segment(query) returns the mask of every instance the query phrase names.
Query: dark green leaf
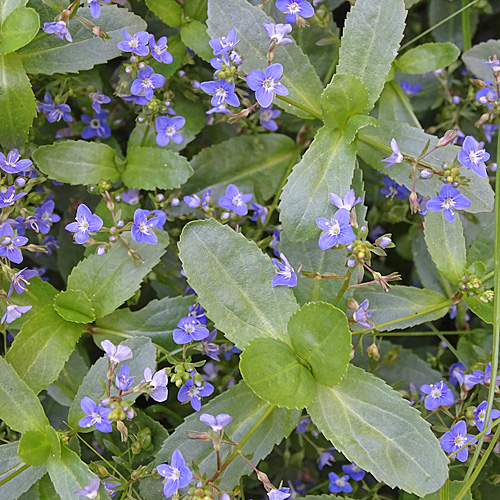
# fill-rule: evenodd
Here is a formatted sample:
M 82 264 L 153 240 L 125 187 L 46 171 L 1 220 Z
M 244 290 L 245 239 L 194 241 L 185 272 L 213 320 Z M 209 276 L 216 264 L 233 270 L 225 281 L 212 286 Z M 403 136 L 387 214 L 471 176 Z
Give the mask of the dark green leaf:
M 185 13 L 187 17 L 203 22 L 207 21 L 207 6 L 208 0 L 185 0 L 184 3 Z
M 55 297 L 54 307 L 58 314 L 67 321 L 78 323 L 89 323 L 95 320 L 95 313 L 91 302 L 85 293 L 80 290 L 66 290 L 68 291 L 61 292 Z
M 409 98 L 402 90 L 400 86 L 397 82 L 391 81 L 386 83 L 378 101 L 375 112 L 378 112 L 378 118 L 381 120 L 406 123 L 414 127 L 422 128 L 414 112 Z
M 483 262 L 487 273 L 488 273 L 494 270 L 494 248 L 495 222 L 493 216 L 491 220 L 487 221 L 482 227 L 480 231 L 474 239 L 467 251 L 467 266 L 470 267 L 474 262 L 479 261 Z
M 168 25 L 172 27 L 177 27 L 181 25 L 182 13 L 182 9 L 180 5 L 174 0 L 146 0 L 146 4 L 149 9 L 163 21 Z
M 455 44 L 448 42 L 443 43 L 428 43 L 420 45 L 405 52 L 397 61 L 397 68 L 404 73 L 411 74 L 422 74 L 446 67 L 455 61 L 460 56 L 460 50 Z
M 199 57 L 208 62 L 214 57 L 212 50 L 208 42 L 210 39 L 206 31 L 207 29 L 205 24 L 197 20 L 193 20 L 181 28 L 180 33 L 181 39 L 184 45 L 195 52 Z
M 29 43 L 37 33 L 39 31 L 40 21 L 38 14 L 34 9 L 22 7 L 13 11 L 4 21 L 0 28 L 0 54 L 4 55 L 15 51 Z
M 466 293 L 464 296 L 464 301 L 471 311 L 487 323 L 493 325 L 495 316 L 494 307 L 493 302 L 488 302 L 486 303 L 480 300 L 478 296 L 468 296 Z

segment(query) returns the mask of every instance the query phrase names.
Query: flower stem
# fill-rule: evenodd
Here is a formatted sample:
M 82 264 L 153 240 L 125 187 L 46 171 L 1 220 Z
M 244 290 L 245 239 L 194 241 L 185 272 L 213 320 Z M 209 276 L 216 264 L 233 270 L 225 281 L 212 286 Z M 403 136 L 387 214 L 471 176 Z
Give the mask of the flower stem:
M 290 99 L 284 96 L 277 95 L 277 98 L 295 107 L 304 111 L 313 117 L 318 119 L 323 121 L 323 117 L 315 111 L 306 106 L 305 106 Z
M 23 466 L 2 480 L 0 482 L 0 487 L 7 483 L 9 481 L 17 476 L 23 472 L 30 467 L 29 465 L 25 464 L 23 464 Z
M 469 9 L 465 8 L 461 13 L 462 34 L 463 44 L 463 50 L 464 52 L 470 49 L 472 45 L 471 40 L 471 30 L 470 13 Z M 462 7 L 467 7 L 467 0 L 462 0 Z

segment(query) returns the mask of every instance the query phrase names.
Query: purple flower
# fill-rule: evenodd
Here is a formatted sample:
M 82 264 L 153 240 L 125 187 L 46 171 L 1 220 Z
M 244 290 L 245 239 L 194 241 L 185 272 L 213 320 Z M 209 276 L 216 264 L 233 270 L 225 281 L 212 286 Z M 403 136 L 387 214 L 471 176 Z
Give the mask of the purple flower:
M 381 189 L 379 192 L 392 200 L 395 196 L 400 199 L 403 199 L 411 193 L 405 186 L 401 186 L 393 180 L 387 176 L 383 176 L 383 182 L 386 187 Z
M 169 143 L 170 139 L 177 144 L 182 144 L 183 138 L 181 134 L 176 131 L 180 129 L 185 125 L 185 118 L 181 116 L 175 116 L 171 118 L 169 117 L 161 116 L 157 118 L 155 123 L 157 132 L 156 143 L 160 146 L 165 146 Z
M 144 381 L 149 383 L 149 387 L 153 390 L 149 394 L 151 398 L 158 402 L 165 402 L 168 396 L 168 392 L 167 385 L 168 381 L 166 373 L 164 369 L 157 371 L 153 376 L 152 370 L 147 366 L 144 371 Z
M 89 238 L 89 233 L 94 233 L 100 230 L 103 225 L 102 219 L 98 216 L 93 214 L 85 204 L 79 204 L 76 215 L 76 221 L 64 226 L 67 231 L 75 233 L 74 237 L 76 242 L 79 244 L 85 243 Z
M 367 328 L 372 328 L 372 324 L 369 322 L 369 318 L 371 318 L 371 313 L 367 310 L 369 306 L 369 302 L 366 298 L 359 306 L 353 315 L 353 319 L 359 324 Z
M 89 115 L 81 115 L 81 121 L 87 125 L 83 130 L 81 134 L 82 138 L 87 139 L 94 137 L 107 138 L 111 136 L 111 131 L 107 123 L 107 115 L 103 110 L 99 113 L 95 113 L 92 119 Z
M 204 382 L 203 387 L 199 381 L 195 382 L 190 378 L 184 385 L 182 385 L 178 393 L 178 400 L 181 402 L 185 402 L 190 401 L 191 405 L 195 411 L 199 411 L 201 408 L 201 400 L 200 396 L 203 397 L 210 396 L 214 392 L 214 388 L 209 382 Z
M 464 384 L 467 390 L 469 390 L 476 385 L 481 384 L 491 384 L 491 361 L 486 367 L 484 372 L 479 370 L 474 370 L 472 375 L 469 374 L 464 376 Z M 496 381 L 496 385 L 500 385 L 500 376 L 498 376 Z
M 459 362 L 451 365 L 449 369 L 449 381 L 452 385 L 456 385 L 458 383 L 463 384 L 464 382 L 464 374 L 465 366 L 463 363 Z
M 9 173 L 15 174 L 23 171 L 27 169 L 32 165 L 32 161 L 27 159 L 20 159 L 20 155 L 17 149 L 13 149 L 8 152 L 7 157 L 4 154 L 0 152 L 0 167 L 4 172 Z
M 235 87 L 234 83 L 230 84 L 223 80 L 216 81 L 208 81 L 200 84 L 200 88 L 206 93 L 212 96 L 211 102 L 212 106 L 217 107 L 221 106 L 225 102 L 231 106 L 238 107 L 240 103 L 239 99 L 234 91 Z
M 100 91 L 96 91 L 91 94 L 92 107 L 93 109 L 96 113 L 100 113 L 101 111 L 101 104 L 105 104 L 110 102 L 111 98 L 105 95 L 101 92 Z M 108 1 L 110 0 L 106 0 L 104 1 Z
M 101 9 L 100 0 L 87 0 L 87 3 L 90 4 L 90 11 L 93 18 L 99 18 Z M 103 0 L 101 1 L 107 2 L 111 1 L 109 0 Z
M 54 34 L 63 41 L 64 36 L 68 42 L 72 42 L 72 38 L 70 33 L 65 22 L 63 21 L 57 21 L 53 22 L 48 22 L 44 23 L 43 30 L 46 33 L 50 34 Z
M 124 36 L 125 41 L 119 42 L 117 46 L 121 50 L 127 52 L 131 52 L 141 56 L 145 56 L 149 54 L 149 49 L 148 45 L 149 39 L 149 33 L 146 31 L 140 31 L 136 33 L 132 36 L 124 30 L 121 31 L 123 38 Z
M 272 109 L 272 105 L 265 108 L 261 106 L 260 113 L 260 124 L 265 128 L 271 131 L 276 131 L 278 128 L 278 126 L 274 119 L 281 115 L 281 111 Z
M 28 242 L 28 238 L 21 236 L 14 236 L 14 232 L 10 224 L 5 223 L 0 226 L 0 257 L 4 257 L 13 262 L 18 264 L 22 262 L 23 258 L 21 251 L 18 247 L 22 247 Z
M 167 38 L 168 37 L 164 36 L 158 39 L 158 42 L 155 41 L 154 35 L 150 34 L 149 37 L 149 45 L 151 49 L 151 54 L 157 61 L 162 63 L 169 64 L 173 62 L 173 58 L 172 54 L 167 51 Z
M 0 322 L 2 324 L 5 322 L 10 323 L 19 318 L 33 307 L 31 305 L 25 306 L 17 306 L 19 305 L 8 304 L 5 313 L 1 319 Z
M 418 84 L 413 84 L 410 82 L 406 81 L 402 81 L 401 83 L 400 81 L 400 86 L 403 91 L 406 95 L 417 95 L 422 89 L 422 85 Z
M 339 476 L 331 471 L 328 476 L 330 481 L 329 488 L 332 493 L 348 492 L 352 492 L 352 486 L 348 483 L 349 475 Z
M 438 382 L 438 383 L 429 385 L 425 384 L 420 387 L 420 391 L 427 395 L 425 399 L 425 408 L 428 410 L 433 410 L 437 408 L 442 405 L 445 406 L 449 406 L 454 405 L 455 399 L 453 394 L 446 384 L 442 381 Z
M 321 470 L 326 466 L 330 466 L 335 462 L 335 458 L 333 453 L 334 447 L 331 448 L 321 453 L 319 457 L 318 466 L 319 470 Z
M 262 220 L 261 221 L 264 225 L 267 217 L 268 211 L 266 207 L 261 205 L 257 203 L 251 203 L 250 206 L 251 209 L 255 211 L 250 220 L 254 222 L 258 219 Z
M 222 429 L 231 424 L 233 419 L 230 415 L 226 414 L 220 414 L 215 417 L 209 414 L 201 414 L 199 418 L 201 422 L 211 427 L 213 431 L 219 433 Z
M 467 435 L 467 426 L 465 421 L 459 421 L 452 427 L 451 431 L 446 432 L 441 438 L 440 441 L 442 447 L 446 452 L 456 454 L 456 458 L 461 462 L 466 462 L 468 458 L 468 450 L 466 447 L 457 453 L 456 452 L 465 445 L 469 445 L 475 440 L 473 435 Z
M 49 93 L 45 93 L 44 100 L 45 104 L 38 104 L 38 109 L 43 111 L 47 119 L 50 123 L 59 122 L 61 119 L 66 122 L 71 122 L 72 118 L 70 114 L 71 110 L 70 106 L 66 104 L 62 104 L 54 105 L 51 97 Z
M 283 76 L 283 65 L 276 63 L 267 67 L 265 71 L 258 69 L 251 71 L 247 76 L 246 81 L 248 85 L 255 93 L 257 100 L 262 107 L 267 108 L 271 105 L 275 94 L 285 96 L 289 94 L 288 89 L 278 81 Z
M 197 341 L 205 339 L 210 334 L 209 330 L 198 321 L 198 319 L 189 316 L 187 317 L 181 318 L 173 332 L 173 339 L 176 344 L 186 344 L 192 341 Z
M 401 154 L 397 143 L 395 139 L 396 138 L 392 138 L 391 143 L 391 148 L 393 152 L 390 156 L 385 158 L 380 161 L 382 162 L 386 162 L 385 168 L 392 166 L 397 163 L 401 163 L 402 162 L 404 158 L 402 154 Z
M 344 196 L 343 198 L 333 193 L 330 193 L 330 199 L 332 204 L 338 208 L 347 210 L 350 212 L 353 207 L 363 201 L 363 198 L 361 197 L 356 198 L 354 189 L 350 189 Z
M 246 205 L 252 198 L 254 196 L 251 194 L 245 194 L 241 193 L 237 187 L 233 184 L 229 184 L 226 189 L 226 194 L 219 199 L 219 205 L 223 208 L 227 210 L 232 210 L 238 215 L 243 216 L 248 213 L 248 209 Z
M 146 66 L 145 70 L 140 70 L 137 75 L 137 79 L 132 83 L 131 88 L 131 93 L 134 95 L 141 95 L 144 91 L 144 96 L 148 101 L 152 99 L 155 89 L 162 87 L 165 83 L 166 79 L 163 75 L 153 72 L 153 70 L 150 66 Z
M 474 413 L 475 417 L 474 419 L 477 427 L 480 432 L 482 432 L 484 428 L 486 414 L 487 408 L 487 402 L 486 400 L 479 404 Z M 487 426 L 489 428 L 492 424 L 492 419 L 496 419 L 500 417 L 500 411 L 496 409 L 492 409 L 490 413 L 490 419 Z M 491 434 L 491 429 L 486 432 L 486 436 L 487 435 Z
M 148 220 L 149 211 L 140 209 L 137 209 L 134 214 L 134 222 L 131 229 L 131 235 L 135 242 L 144 242 L 150 244 L 156 244 L 158 241 L 156 234 L 152 230 L 153 227 L 157 227 L 159 219 L 156 215 Z
M 123 95 L 119 95 L 122 99 L 126 101 L 130 101 L 138 105 L 145 105 L 150 101 L 143 96 Z
M 274 42 L 276 46 L 287 44 L 294 41 L 290 38 L 285 37 L 285 35 L 291 32 L 292 28 L 291 24 L 284 24 L 264 23 L 263 26 L 266 32 L 269 39 Z
M 119 390 L 124 391 L 128 390 L 134 381 L 134 377 L 129 378 L 130 373 L 130 369 L 127 364 L 123 364 L 120 369 L 119 373 L 115 379 L 115 385 Z
M 357 238 L 350 225 L 350 215 L 348 211 L 344 209 L 340 209 L 336 213 L 333 218 L 329 220 L 323 217 L 316 219 L 316 223 L 319 228 L 323 230 L 318 243 L 320 249 L 325 250 L 333 247 L 339 244 L 346 245 L 352 242 Z
M 269 500 L 285 500 L 291 496 L 290 489 L 290 488 L 283 487 L 279 489 L 280 490 L 274 488 L 270 490 L 272 491 L 267 492 L 267 493 Z
M 105 433 L 112 431 L 111 423 L 107 418 L 112 410 L 101 405 L 97 405 L 88 397 L 83 397 L 80 403 L 81 408 L 87 416 L 82 418 L 78 423 L 79 427 L 86 428 L 90 427 L 95 424 L 98 431 Z
M 127 346 L 121 344 L 116 346 L 108 340 L 101 341 L 101 346 L 105 352 L 105 356 L 109 359 L 110 363 L 117 365 L 118 363 L 132 358 L 133 356 L 131 349 Z
M 26 285 L 31 284 L 27 280 L 37 276 L 37 272 L 33 270 L 29 270 L 28 268 L 25 268 L 15 274 L 11 282 L 7 296 L 9 299 L 14 289 L 19 294 L 24 293 L 27 289 Z
M 117 490 L 112 489 L 117 487 L 121 484 L 117 483 L 111 483 L 104 481 L 103 483 L 107 494 L 108 494 L 110 498 L 112 498 L 116 495 L 117 491 Z M 108 478 L 108 482 L 110 480 L 113 480 L 113 478 Z
M 132 188 L 120 194 L 122 201 L 130 205 L 136 205 L 139 203 L 140 197 L 140 193 L 139 189 Z
M 484 83 L 487 85 L 476 93 L 476 100 L 481 104 L 486 104 L 489 110 L 493 107 L 493 103 L 498 99 L 498 93 L 493 90 L 492 86 L 492 82 L 488 80 Z
M 236 28 L 232 28 L 227 37 L 215 38 L 211 39 L 209 42 L 210 47 L 213 49 L 213 54 L 218 55 L 222 53 L 230 51 L 239 43 L 240 39 L 237 39 L 237 33 Z
M 56 214 L 52 214 L 55 207 L 55 204 L 53 200 L 46 200 L 39 208 L 35 209 L 35 213 L 41 221 L 44 221 L 50 228 L 50 224 L 59 222 L 61 218 Z M 42 230 L 42 234 L 46 234 Z
M 492 60 L 491 56 L 490 56 L 488 61 L 484 61 L 483 63 L 489 67 L 495 72 L 496 72 L 500 71 L 500 61 L 498 60 L 496 55 L 494 55 Z
M 90 483 L 82 489 L 77 490 L 73 493 L 76 494 L 81 495 L 86 497 L 90 499 L 95 499 L 97 496 L 100 485 L 100 480 L 98 477 L 94 477 Z
M 439 195 L 427 201 L 426 209 L 432 212 L 437 212 L 444 210 L 445 219 L 452 223 L 455 217 L 455 209 L 460 210 L 468 208 L 471 204 L 470 200 L 462 194 L 459 194 L 459 190 L 455 188 L 450 184 L 444 184 L 440 189 Z
M 356 463 L 353 462 L 349 465 L 344 465 L 342 466 L 342 470 L 346 473 L 355 481 L 360 481 L 364 478 L 365 474 L 365 471 L 359 467 Z
M 0 209 L 14 204 L 16 200 L 26 195 L 28 193 L 23 192 L 16 194 L 16 190 L 15 190 L 14 186 L 10 186 L 5 190 L 0 191 Z
M 193 306 L 189 306 L 189 312 L 188 316 L 191 317 L 195 318 L 199 323 L 206 325 L 207 323 L 207 318 L 205 314 L 205 310 L 203 308 L 200 304 L 197 304 Z
M 471 136 L 467 136 L 464 140 L 462 150 L 458 154 L 458 159 L 461 164 L 467 168 L 471 168 L 475 173 L 481 177 L 487 177 L 486 167 L 484 163 L 486 161 L 490 158 L 490 154 L 483 149 L 475 138 Z
M 314 14 L 314 9 L 311 4 L 307 1 L 303 0 L 276 0 L 276 8 L 286 14 L 286 21 L 291 24 L 295 23 L 299 15 L 304 18 L 311 18 Z
M 280 253 L 280 257 L 284 263 L 280 263 L 277 259 L 272 259 L 273 264 L 278 266 L 279 270 L 276 270 L 276 274 L 272 280 L 272 287 L 283 285 L 291 287 L 295 287 L 297 284 L 297 277 L 294 270 L 289 263 L 287 259 L 283 253 Z
M 491 124 L 485 124 L 483 127 L 483 131 L 485 135 L 485 137 L 488 143 L 491 143 L 494 134 L 499 127 L 499 125 Z
M 163 477 L 167 479 L 164 485 L 163 493 L 166 498 L 170 497 L 180 489 L 188 486 L 192 480 L 192 474 L 188 467 L 185 466 L 185 462 L 180 451 L 177 448 L 172 455 L 171 465 L 163 464 L 157 466 L 157 472 Z

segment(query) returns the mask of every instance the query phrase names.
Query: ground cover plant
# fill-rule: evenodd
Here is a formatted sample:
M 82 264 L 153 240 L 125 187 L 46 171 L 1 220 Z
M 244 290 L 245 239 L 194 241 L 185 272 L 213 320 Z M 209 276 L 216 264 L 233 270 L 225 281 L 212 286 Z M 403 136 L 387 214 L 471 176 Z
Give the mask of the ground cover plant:
M 0 368 L 0 500 L 192 498 L 203 500 L 370 499 L 487 500 L 499 497 L 500 421 L 499 383 L 500 302 L 494 292 L 500 288 L 500 205 L 496 203 L 500 108 L 500 6 L 488 1 L 343 0 L 3 0 L 0 4 L 0 297 L 2 338 Z

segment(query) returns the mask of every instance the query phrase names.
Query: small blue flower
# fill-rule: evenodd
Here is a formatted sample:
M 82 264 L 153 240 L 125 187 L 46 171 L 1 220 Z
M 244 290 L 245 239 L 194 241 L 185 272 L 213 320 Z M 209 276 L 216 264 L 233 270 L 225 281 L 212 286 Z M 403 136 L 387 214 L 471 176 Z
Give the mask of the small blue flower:
M 439 383 L 429 385 L 425 384 L 420 387 L 420 391 L 427 395 L 425 399 L 425 403 L 424 405 L 427 410 L 433 410 L 437 408 L 442 405 L 445 406 L 449 406 L 454 405 L 455 399 L 453 394 L 446 384 L 442 381 L 438 382 Z
M 152 397 L 151 398 L 158 402 L 165 402 L 168 396 L 168 392 L 167 385 L 168 381 L 166 373 L 164 369 L 160 370 L 153 375 L 152 370 L 147 366 L 144 371 L 144 381 L 149 382 L 149 386 L 152 391 L 148 394 Z
M 488 61 L 484 61 L 483 63 L 489 67 L 495 72 L 496 72 L 500 71 L 500 62 L 497 57 L 498 56 L 494 55 L 492 60 L 491 56 L 490 56 Z
M 54 34 L 63 41 L 64 36 L 68 42 L 72 42 L 72 38 L 67 26 L 64 21 L 57 21 L 53 22 L 45 22 L 43 28 L 43 32 L 50 34 Z
M 272 287 L 283 285 L 291 287 L 295 287 L 297 284 L 297 278 L 296 274 L 294 270 L 289 263 L 287 259 L 283 253 L 281 253 L 280 257 L 284 263 L 280 263 L 277 259 L 272 259 L 273 264 L 278 266 L 279 270 L 276 270 L 276 274 L 272 280 Z
M 252 199 L 253 195 L 251 194 L 245 194 L 241 193 L 237 187 L 233 184 L 229 184 L 226 189 L 226 194 L 219 199 L 219 204 L 223 209 L 234 211 L 238 215 L 243 216 L 248 213 L 248 207 L 245 205 Z
M 308 426 L 312 425 L 312 420 L 308 417 L 302 417 L 299 422 L 296 429 L 296 433 L 298 433 L 305 434 L 307 430 Z
M 119 390 L 124 391 L 128 390 L 134 381 L 134 377 L 129 378 L 130 374 L 130 369 L 127 364 L 123 364 L 120 369 L 119 373 L 115 379 L 115 385 Z
M 54 105 L 51 97 L 49 93 L 46 93 L 44 97 L 44 104 L 40 103 L 38 104 L 37 109 L 43 111 L 47 119 L 50 123 L 59 122 L 61 119 L 66 122 L 71 122 L 72 118 L 70 114 L 71 110 L 70 106 L 66 104 L 62 104 Z
M 494 91 L 492 86 L 492 82 L 488 80 L 484 83 L 487 85 L 476 93 L 476 100 L 481 104 L 486 104 L 489 110 L 493 107 L 494 102 L 498 100 L 498 94 Z
M 339 476 L 331 471 L 328 476 L 330 481 L 329 490 L 333 493 L 347 492 L 346 493 L 352 492 L 352 486 L 348 483 L 349 475 Z
M 158 42 L 155 41 L 154 35 L 150 34 L 149 37 L 149 44 L 151 51 L 152 56 L 159 62 L 169 64 L 173 62 L 173 58 L 172 54 L 167 51 L 167 38 L 168 37 L 164 36 L 158 39 Z
M 48 255 L 52 255 L 53 251 L 58 249 L 61 245 L 60 241 L 55 239 L 52 235 L 47 235 L 44 239 L 40 245 L 45 246 L 45 250 L 46 250 L 45 254 Z M 41 252 L 36 252 L 34 256 L 38 257 L 43 253 Z
M 134 188 L 130 188 L 130 189 L 121 193 L 120 197 L 123 202 L 133 206 L 138 204 L 140 199 L 140 193 L 139 189 Z
M 202 385 L 201 382 L 195 382 L 190 378 L 184 385 L 182 385 L 178 393 L 178 400 L 181 402 L 185 402 L 190 401 L 191 405 L 195 411 L 200 411 L 201 407 L 201 400 L 200 396 L 205 397 L 210 396 L 214 391 L 214 387 L 210 383 L 206 382 Z
M 81 115 L 81 121 L 87 125 L 83 130 L 81 134 L 83 139 L 89 139 L 93 137 L 103 138 L 102 139 L 110 137 L 111 133 L 110 128 L 107 123 L 107 114 L 103 111 L 99 112 L 101 113 L 96 113 L 92 118 L 88 115 Z
M 110 498 L 112 498 L 117 494 L 117 490 L 112 489 L 121 485 L 118 483 L 112 483 L 104 481 L 103 480 L 103 484 L 105 488 L 106 492 Z M 108 481 L 113 480 L 113 478 L 108 478 Z
M 283 487 L 279 489 L 280 490 L 274 488 L 267 492 L 267 493 L 269 500 L 285 500 L 291 496 L 290 489 L 290 488 Z
M 77 244 L 84 244 L 89 238 L 89 233 L 94 233 L 100 230 L 103 225 L 102 219 L 98 216 L 92 213 L 88 207 L 84 204 L 79 204 L 76 215 L 76 221 L 64 226 L 67 231 L 75 233 L 74 237 Z
M 122 35 L 126 41 L 119 42 L 117 46 L 121 50 L 127 52 L 131 52 L 141 56 L 145 56 L 149 54 L 149 49 L 148 45 L 149 39 L 149 33 L 146 31 L 140 31 L 136 33 L 132 36 L 125 31 L 126 30 L 121 30 Z
M 137 209 L 134 214 L 134 222 L 131 229 L 131 236 L 137 243 L 144 242 L 150 244 L 156 244 L 158 241 L 156 234 L 152 230 L 153 227 L 157 227 L 159 219 L 156 215 L 148 220 L 149 211 Z
M 426 205 L 426 209 L 432 212 L 437 212 L 444 210 L 445 219 L 452 223 L 455 217 L 455 210 L 463 210 L 469 207 L 471 203 L 469 199 L 463 195 L 459 194 L 459 190 L 455 188 L 450 184 L 444 184 L 440 189 L 439 195 L 428 200 Z
M 180 489 L 188 486 L 192 480 L 192 472 L 185 466 L 185 462 L 180 451 L 178 449 L 174 451 L 171 462 L 171 465 L 163 464 L 157 466 L 156 470 L 161 476 L 167 479 L 164 485 L 163 493 L 166 498 L 169 498 Z
M 1 319 L 0 322 L 2 325 L 5 321 L 8 324 L 19 318 L 33 307 L 31 305 L 25 306 L 21 306 L 10 304 L 8 304 L 5 313 Z
M 237 39 L 237 33 L 236 28 L 232 28 L 227 37 L 215 38 L 211 39 L 209 42 L 210 47 L 213 49 L 213 54 L 218 55 L 222 53 L 231 51 L 235 46 L 239 43 L 240 39 Z
M 61 219 L 59 215 L 53 213 L 54 207 L 55 209 L 55 204 L 53 200 L 46 200 L 39 208 L 35 209 L 35 214 L 43 221 L 49 224 L 56 223 Z
M 475 436 L 471 435 L 467 435 L 467 426 L 465 421 L 459 421 L 452 427 L 451 431 L 446 432 L 441 438 L 440 441 L 442 447 L 446 452 L 456 454 L 456 458 L 461 462 L 466 462 L 468 458 L 468 450 L 466 447 L 457 453 L 456 452 L 465 445 L 473 444 L 475 440 Z
M 494 134 L 499 127 L 499 125 L 491 124 L 485 124 L 483 127 L 483 131 L 485 135 L 485 137 L 488 143 L 491 143 Z
M 15 289 L 18 294 L 24 293 L 27 289 L 26 285 L 30 284 L 28 280 L 36 276 L 37 276 L 37 272 L 33 270 L 29 270 L 27 267 L 16 273 L 13 278 L 11 282 L 7 296 L 9 299 Z
M 320 236 L 318 244 L 320 249 L 325 250 L 333 247 L 339 244 L 346 245 L 352 242 L 357 238 L 350 224 L 350 215 L 348 211 L 344 209 L 340 209 L 336 213 L 333 218 L 329 220 L 323 217 L 316 219 L 316 224 L 323 231 Z
M 367 310 L 369 306 L 369 300 L 365 299 L 359 306 L 353 315 L 353 319 L 359 324 L 367 328 L 372 328 L 372 325 L 369 320 L 371 317 L 371 313 Z
M 240 103 L 238 96 L 234 93 L 235 86 L 234 82 L 230 84 L 224 80 L 220 80 L 216 81 L 209 81 L 200 83 L 200 87 L 206 94 L 212 95 L 211 104 L 215 107 L 219 107 L 225 103 L 229 104 L 231 106 L 238 107 Z
M 335 457 L 333 453 L 333 451 L 336 449 L 333 447 L 321 453 L 319 457 L 318 466 L 319 470 L 321 470 L 326 466 L 331 466 L 335 461 Z
M 86 428 L 93 426 L 95 424 L 98 431 L 105 433 L 113 431 L 112 430 L 111 422 L 107 418 L 112 410 L 101 405 L 97 405 L 88 397 L 83 397 L 80 403 L 81 408 L 87 416 L 82 418 L 78 423 L 79 427 Z
M 474 419 L 477 427 L 480 432 L 482 432 L 484 428 L 487 406 L 487 402 L 486 400 L 479 404 L 474 413 L 475 417 Z M 500 411 L 496 409 L 492 409 L 490 413 L 490 419 L 486 427 L 490 427 L 492 424 L 492 419 L 496 419 L 500 417 Z M 491 434 L 491 429 L 486 432 L 486 436 L 487 435 Z
M 152 99 L 155 89 L 160 88 L 164 85 L 166 80 L 164 76 L 158 73 L 154 73 L 152 68 L 150 66 L 146 66 L 144 70 L 140 70 L 137 75 L 137 79 L 132 83 L 131 88 L 131 94 L 139 96 L 144 92 L 144 96 L 148 101 Z
M 311 18 L 314 14 L 314 9 L 311 4 L 307 1 L 303 0 L 276 0 L 276 8 L 286 14 L 286 22 L 292 24 L 296 22 L 298 16 L 305 18 Z
M 381 189 L 379 192 L 392 200 L 395 196 L 400 199 L 405 199 L 411 192 L 404 186 L 399 185 L 393 180 L 387 176 L 383 176 L 383 182 L 386 187 Z
M 418 84 L 413 84 L 410 82 L 406 81 L 402 81 L 401 83 L 400 81 L 400 86 L 403 91 L 406 95 L 417 95 L 422 89 L 422 85 Z
M 119 97 L 126 101 L 133 102 L 134 104 L 141 105 L 145 105 L 149 102 L 148 99 L 147 100 L 145 96 L 123 95 L 119 95 Z
M 269 39 L 274 42 L 275 46 L 283 45 L 294 42 L 291 38 L 284 37 L 285 35 L 291 32 L 292 28 L 291 24 L 286 24 L 264 23 L 263 26 Z
M 459 151 L 458 155 L 458 159 L 461 164 L 467 168 L 471 168 L 475 173 L 481 177 L 487 177 L 486 167 L 484 162 L 490 159 L 490 154 L 486 152 L 475 138 L 471 136 L 467 136 L 464 140 L 462 150 Z
M 258 102 L 262 107 L 267 108 L 271 105 L 275 94 L 285 96 L 289 94 L 288 89 L 278 81 L 283 76 L 283 65 L 276 63 L 267 67 L 265 71 L 258 69 L 251 71 L 247 76 L 246 80 L 247 84 L 255 93 L 256 98 Z
M 197 304 L 193 306 L 189 306 L 189 312 L 188 316 L 191 317 L 195 318 L 198 322 L 204 325 L 208 324 L 207 323 L 207 318 L 205 314 L 205 310 L 203 308 L 200 304 Z
M 121 344 L 116 347 L 110 340 L 105 340 L 101 342 L 101 346 L 105 352 L 105 356 L 108 357 L 110 363 L 116 365 L 121 362 L 133 357 L 132 350 L 127 346 Z
M 211 427 L 213 431 L 219 433 L 222 429 L 231 424 L 233 418 L 228 414 L 221 414 L 214 416 L 207 414 L 201 414 L 199 418 L 201 422 Z
M 101 104 L 106 104 L 110 102 L 111 98 L 105 95 L 101 92 L 100 91 L 96 91 L 91 94 L 92 107 L 93 109 L 96 113 L 100 113 L 101 111 Z
M 170 142 L 170 138 L 176 144 L 181 144 L 183 140 L 182 135 L 177 131 L 185 126 L 185 118 L 181 116 L 175 116 L 171 118 L 169 117 L 161 116 L 157 118 L 155 123 L 157 132 L 156 143 L 160 146 L 166 146 Z
M 177 328 L 173 330 L 173 339 L 176 344 L 186 344 L 192 341 L 197 341 L 205 339 L 210 333 L 206 327 L 195 318 L 188 316 L 181 319 L 177 324 Z
M 274 119 L 280 116 L 281 112 L 280 110 L 273 110 L 271 104 L 268 108 L 261 107 L 260 112 L 260 118 L 259 120 L 261 125 L 265 128 L 271 131 L 276 131 L 278 128 L 278 126 Z
M 449 381 L 452 385 L 456 385 L 458 383 L 463 384 L 465 378 L 464 374 L 465 366 L 463 363 L 459 362 L 452 364 L 449 369 Z
M 0 209 L 14 204 L 16 200 L 28 194 L 24 192 L 18 193 L 17 194 L 14 186 L 10 186 L 5 190 L 0 191 Z
M 365 474 L 365 471 L 359 467 L 356 463 L 353 462 L 349 465 L 344 465 L 342 466 L 342 470 L 346 473 L 355 481 L 360 481 L 364 478 Z
M 220 346 L 212 341 L 217 337 L 217 330 L 213 330 L 206 338 L 202 340 L 202 344 L 201 345 L 203 354 L 216 361 L 220 361 L 219 355 L 220 353 Z M 206 367 L 208 363 L 203 366 Z
M 404 158 L 402 154 L 400 152 L 399 147 L 395 138 L 392 138 L 391 143 L 392 154 L 388 157 L 385 158 L 380 161 L 382 162 L 386 162 L 385 168 L 392 166 L 397 163 L 401 163 L 402 162 Z
M 27 169 L 32 165 L 32 161 L 27 159 L 20 159 L 20 155 L 17 149 L 13 148 L 15 149 L 10 150 L 7 156 L 0 152 L 0 167 L 3 171 L 7 173 L 16 174 L 23 171 Z
M 256 222 L 259 218 L 261 221 L 264 225 L 268 214 L 268 209 L 264 206 L 261 205 L 257 203 L 251 203 L 250 206 L 251 209 L 255 211 L 251 218 L 251 221 Z
M 14 236 L 14 231 L 10 224 L 4 222 L 0 227 L 0 257 L 4 257 L 13 262 L 18 264 L 22 262 L 23 258 L 21 251 L 18 247 L 22 247 L 28 242 L 28 238 L 21 236 Z
M 474 370 L 472 375 L 468 374 L 464 376 L 464 384 L 467 390 L 469 390 L 476 385 L 480 384 L 484 385 L 485 384 L 490 384 L 491 380 L 491 361 L 486 367 L 484 372 L 480 370 Z M 500 381 L 500 376 L 497 377 L 496 385 L 499 385 Z
M 350 212 L 354 206 L 362 202 L 364 198 L 360 197 L 356 198 L 354 189 L 350 189 L 344 196 L 343 198 L 333 193 L 330 193 L 330 199 L 332 204 L 338 208 L 347 210 Z
M 98 18 L 100 15 L 101 9 L 100 0 L 86 0 L 89 5 L 91 14 L 93 18 Z M 109 0 L 103 0 L 101 1 L 107 2 L 111 1 Z
M 82 489 L 77 490 L 73 493 L 79 495 L 84 496 L 90 499 L 95 499 L 97 496 L 100 484 L 100 480 L 98 477 L 94 477 L 90 483 Z

